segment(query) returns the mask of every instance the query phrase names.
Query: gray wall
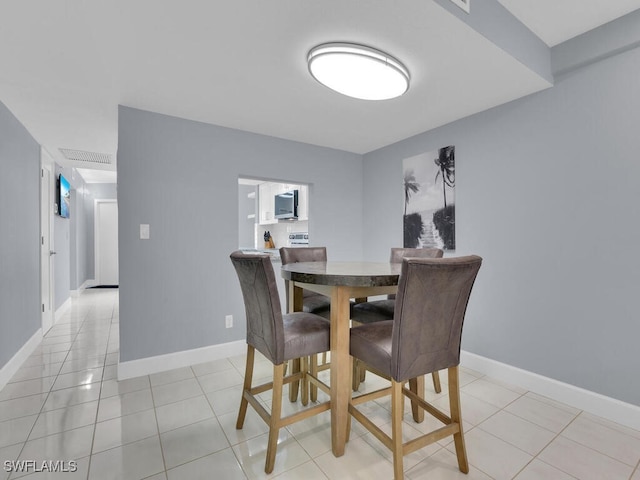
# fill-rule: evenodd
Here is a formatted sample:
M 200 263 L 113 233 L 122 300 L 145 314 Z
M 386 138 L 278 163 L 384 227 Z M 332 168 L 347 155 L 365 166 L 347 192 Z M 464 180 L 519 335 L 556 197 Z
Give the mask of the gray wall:
M 640 256 L 633 254 L 640 244 L 638 209 L 640 202 L 640 136 L 640 49 L 633 49 L 557 78 L 553 88 L 364 155 L 364 205 L 365 256 L 369 259 L 386 259 L 389 248 L 402 243 L 402 159 L 451 144 L 456 146 L 456 224 L 458 254 L 477 253 L 485 258 L 471 299 L 463 340 L 462 349 L 640 406 L 638 341 L 640 334 L 636 300 L 640 289 Z
M 40 227 L 39 213 L 40 209 L 40 148 L 38 144 L 2 102 L 0 102 L 0 369 L 6 364 L 41 326 L 40 299 L 40 251 L 39 247 Z
M 362 258 L 362 156 L 166 116 L 120 106 L 119 115 L 118 175 L 120 290 L 120 360 L 125 361 L 245 339 L 244 309 L 237 280 L 228 255 L 238 247 L 238 177 L 249 177 L 282 180 L 294 183 L 310 183 L 310 235 L 315 245 L 326 245 L 331 259 L 337 260 Z M 150 240 L 139 240 L 140 223 L 150 223 Z M 226 313 L 234 315 L 235 327 L 227 330 L 223 324 Z

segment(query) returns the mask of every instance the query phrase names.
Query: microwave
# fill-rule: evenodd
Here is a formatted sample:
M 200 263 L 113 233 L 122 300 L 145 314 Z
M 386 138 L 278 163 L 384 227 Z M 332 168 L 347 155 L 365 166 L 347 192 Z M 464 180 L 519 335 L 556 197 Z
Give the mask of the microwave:
M 274 218 L 279 219 L 298 219 L 298 190 L 296 189 L 276 195 L 274 200 L 275 204 L 274 209 Z

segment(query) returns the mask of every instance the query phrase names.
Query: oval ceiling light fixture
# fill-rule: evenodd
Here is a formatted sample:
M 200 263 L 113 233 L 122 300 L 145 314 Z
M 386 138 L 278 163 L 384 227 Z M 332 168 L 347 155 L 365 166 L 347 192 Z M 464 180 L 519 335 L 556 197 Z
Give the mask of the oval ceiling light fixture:
M 382 100 L 394 98 L 403 95 L 409 88 L 410 76 L 406 67 L 399 61 L 393 57 L 381 51 L 362 45 L 347 43 L 325 43 L 317 46 L 310 50 L 307 60 L 310 73 L 320 83 L 337 92 L 355 98 L 367 100 Z

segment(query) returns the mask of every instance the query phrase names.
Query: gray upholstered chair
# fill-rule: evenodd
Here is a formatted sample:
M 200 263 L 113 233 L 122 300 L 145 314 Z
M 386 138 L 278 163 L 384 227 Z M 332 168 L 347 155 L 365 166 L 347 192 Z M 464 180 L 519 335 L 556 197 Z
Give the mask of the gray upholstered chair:
M 352 314 L 352 320 L 358 322 L 358 324 L 365 324 L 392 319 L 394 314 L 395 295 L 389 295 L 387 299 L 370 301 L 358 303 L 354 306 Z M 404 257 L 429 258 L 443 258 L 443 250 L 436 248 L 391 248 L 390 263 L 401 263 Z
M 269 255 L 246 254 L 236 250 L 230 257 L 239 279 L 245 306 L 247 329 L 247 356 L 243 390 L 236 428 L 242 429 L 248 405 L 251 405 L 269 426 L 269 435 L 265 466 L 265 473 L 271 473 L 274 467 L 279 429 L 283 427 L 330 409 L 330 402 L 318 404 L 283 418 L 281 414 L 283 385 L 295 381 L 301 381 L 303 386 L 303 404 L 308 391 L 307 385 L 309 381 L 329 394 L 329 387 L 308 373 L 306 357 L 330 350 L 330 322 L 316 314 L 300 312 L 282 315 L 276 280 Z M 252 387 L 252 382 L 255 350 L 259 351 L 274 365 L 272 382 Z M 285 377 L 284 366 L 286 361 L 302 357 L 302 370 Z M 257 395 L 272 388 L 271 412 L 267 411 Z
M 352 323 L 355 326 L 394 319 L 395 295 L 388 295 L 387 299 L 362 302 L 354 304 L 351 314 Z M 390 263 L 401 263 L 404 257 L 429 258 L 443 258 L 443 250 L 436 248 L 391 248 Z M 354 362 L 352 385 L 354 390 L 358 389 L 361 381 L 365 381 L 366 369 L 361 367 L 358 362 Z M 432 377 L 435 391 L 440 394 L 441 386 L 438 372 L 433 372 Z
M 279 249 L 282 265 L 300 262 L 327 262 L 327 256 L 326 247 L 282 247 Z M 318 314 L 329 319 L 330 311 L 330 300 L 327 296 L 307 290 L 303 290 L 303 312 L 313 313 Z M 288 312 L 289 302 L 289 282 L 285 279 L 287 310 Z
M 326 247 L 282 247 L 279 249 L 282 265 L 301 262 L 327 262 L 327 254 Z M 304 312 L 317 314 L 327 319 L 330 319 L 330 298 L 324 295 L 303 289 L 303 300 L 302 311 Z M 323 353 L 319 368 L 317 356 L 312 356 L 310 365 L 312 374 L 316 375 L 318 370 L 328 369 L 330 365 L 327 361 L 327 354 Z M 289 281 L 285 279 L 285 284 L 287 308 L 286 311 L 290 312 L 290 302 Z M 297 398 L 298 388 L 293 384 L 290 391 L 290 400 L 294 402 Z M 317 400 L 317 389 L 312 384 L 310 393 L 312 402 Z M 298 359 L 294 359 L 292 367 L 292 371 L 299 371 L 299 364 Z
M 350 352 L 353 357 L 365 363 L 369 369 L 391 380 L 391 387 L 352 398 L 349 405 L 349 413 L 379 439 L 393 452 L 395 480 L 403 479 L 403 456 L 448 436 L 453 435 L 460 472 L 468 473 L 468 467 L 462 425 L 458 371 L 462 330 L 467 305 L 474 282 L 482 261 L 480 257 L 473 255 L 464 257 L 439 259 L 407 258 L 403 260 L 393 320 L 376 322 L 350 329 Z M 450 410 L 449 416 L 428 403 L 416 393 L 416 386 L 411 380 L 444 368 L 448 369 L 448 383 Z M 445 426 L 402 444 L 403 393 L 411 400 L 414 418 L 417 419 L 417 411 L 428 411 Z M 392 435 L 388 436 L 356 407 L 365 402 L 378 398 L 391 392 L 392 419 Z M 408 380 L 411 386 L 408 390 L 404 385 Z

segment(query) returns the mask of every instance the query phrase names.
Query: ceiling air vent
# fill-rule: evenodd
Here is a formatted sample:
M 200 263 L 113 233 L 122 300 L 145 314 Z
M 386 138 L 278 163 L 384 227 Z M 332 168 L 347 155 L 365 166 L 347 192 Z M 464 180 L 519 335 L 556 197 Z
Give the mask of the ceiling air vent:
M 75 161 L 79 162 L 106 165 L 111 165 L 112 161 L 112 155 L 108 154 L 91 152 L 60 148 L 59 150 L 67 160 Z
M 462 9 L 467 13 L 470 13 L 470 1 L 472 0 L 449 0 L 453 3 Z

